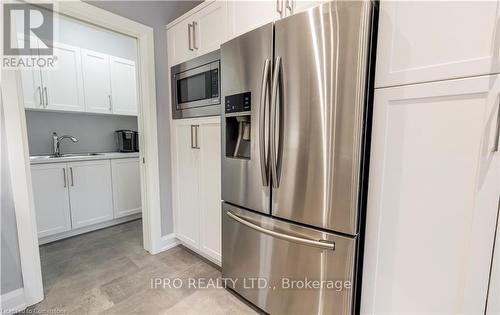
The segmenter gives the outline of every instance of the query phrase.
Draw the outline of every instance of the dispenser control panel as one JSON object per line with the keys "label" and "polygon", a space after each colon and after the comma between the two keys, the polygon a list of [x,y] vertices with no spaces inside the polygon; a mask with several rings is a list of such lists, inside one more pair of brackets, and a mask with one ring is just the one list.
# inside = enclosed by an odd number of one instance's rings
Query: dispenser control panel
{"label": "dispenser control panel", "polygon": [[243,112],[250,111],[251,109],[251,94],[250,92],[246,92],[244,93],[237,94],[226,96],[225,99],[225,113],[230,113]]}

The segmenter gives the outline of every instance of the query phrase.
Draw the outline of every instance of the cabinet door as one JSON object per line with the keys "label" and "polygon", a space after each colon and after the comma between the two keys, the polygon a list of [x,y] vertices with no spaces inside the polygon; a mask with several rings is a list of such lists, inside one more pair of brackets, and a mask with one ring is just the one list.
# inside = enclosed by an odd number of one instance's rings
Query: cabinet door
{"label": "cabinet door", "polygon": [[227,39],[228,32],[227,23],[227,1],[215,1],[195,14],[195,20],[193,38],[194,46],[197,55],[201,55],[219,49],[221,44]]}
{"label": "cabinet door", "polygon": [[221,261],[221,166],[221,160],[220,121],[205,123],[200,123],[198,138],[199,138],[200,156],[199,164],[200,178],[200,250],[218,262]]}
{"label": "cabinet door", "polygon": [[113,219],[112,189],[111,182],[110,160],[100,160],[98,161],[89,161],[68,163],[69,174],[68,174],[71,205],[71,219],[73,228],[78,228],[94,224]]}
{"label": "cabinet door", "polygon": [[[20,71],[21,75],[23,94],[24,104],[25,108],[29,108],[36,109],[43,108],[42,92],[41,79],[41,70],[34,67],[21,67]],[[21,38],[18,37],[18,42],[20,42],[20,47],[27,47],[28,45],[27,40],[25,41]]]}
{"label": "cabinet door", "polygon": [[113,191],[114,219],[141,212],[141,188],[139,158],[131,158],[129,159],[119,159],[111,160],[112,185]]}
{"label": "cabinet door", "polygon": [[112,91],[111,102],[112,110],[114,114],[137,115],[137,106],[138,102],[137,97],[137,86],[136,67],[134,61],[116,57],[110,57],[111,90]]}
{"label": "cabinet door", "polygon": [[488,298],[486,315],[496,315],[500,314],[500,239],[499,222],[497,222],[497,231],[494,251],[494,255],[492,261],[491,275],[490,280],[490,284]]}
{"label": "cabinet door", "polygon": [[282,17],[279,11],[283,12],[283,5],[281,1],[228,1],[228,27],[230,31],[230,37],[233,38],[278,19]]}
{"label": "cabinet door", "polygon": [[57,59],[54,63],[54,68],[46,68],[42,70],[42,77],[43,91],[46,107],[48,109],[71,111],[85,111],[83,92],[83,85],[81,63],[81,55],[80,48],[55,42],[54,43],[54,55]]}
{"label": "cabinet door", "polygon": [[102,113],[111,113],[111,85],[109,63],[109,55],[96,52],[90,50],[82,49],[82,63],[83,81],[84,93],[85,109],[87,112]]}
{"label": "cabinet door", "polygon": [[494,148],[498,115],[498,104],[500,89],[500,76],[479,77],[375,90],[369,190],[367,213],[363,278],[362,314],[400,314],[404,313],[425,314],[482,314],[485,310],[489,273],[496,221],[499,191],[499,154]]}
{"label": "cabinet door", "polygon": [[200,203],[199,180],[198,161],[199,149],[194,148],[196,127],[187,121],[175,121],[173,129],[173,136],[174,142],[172,147],[175,148],[173,163],[174,183],[173,181],[174,194],[175,224],[176,236],[183,241],[192,246],[198,248],[199,241]]}
{"label": "cabinet door", "polygon": [[196,53],[194,49],[194,44],[192,40],[193,32],[193,17],[187,17],[186,19],[173,26],[167,30],[168,52],[168,62],[170,66],[178,64],[188,60],[196,56]]}
{"label": "cabinet door", "polygon": [[498,20],[500,16],[500,1],[380,1],[380,18],[379,22],[376,75],[376,87],[382,87],[481,75],[500,72],[500,68]]}
{"label": "cabinet door", "polygon": [[37,223],[37,229],[39,238],[71,230],[70,206],[69,201],[68,190],[67,171],[65,163],[55,163],[53,164],[44,164],[32,165],[31,170],[32,184]]}

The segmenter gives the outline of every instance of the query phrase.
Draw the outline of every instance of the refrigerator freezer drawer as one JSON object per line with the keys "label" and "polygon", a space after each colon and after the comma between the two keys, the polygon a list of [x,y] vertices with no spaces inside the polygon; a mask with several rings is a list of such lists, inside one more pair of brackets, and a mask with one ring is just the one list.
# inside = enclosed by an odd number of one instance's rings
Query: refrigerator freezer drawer
{"label": "refrigerator freezer drawer", "polygon": [[226,284],[242,296],[266,312],[273,314],[351,314],[353,305],[354,287],[356,238],[349,238],[304,227],[250,212],[228,204],[223,204],[223,244],[222,272],[224,278],[229,279]]}

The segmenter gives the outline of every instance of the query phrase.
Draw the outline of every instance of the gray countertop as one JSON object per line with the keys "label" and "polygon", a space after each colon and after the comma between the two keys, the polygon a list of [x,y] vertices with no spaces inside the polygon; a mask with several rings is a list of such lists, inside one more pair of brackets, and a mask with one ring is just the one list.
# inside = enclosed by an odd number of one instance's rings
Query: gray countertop
{"label": "gray countertop", "polygon": [[139,157],[139,152],[131,152],[127,153],[115,152],[108,152],[106,153],[93,153],[93,155],[86,155],[86,153],[82,153],[82,155],[74,154],[58,157],[49,157],[48,155],[42,156],[30,156],[30,162],[33,166],[33,164],[45,164],[50,163],[71,162],[77,161],[98,160],[109,159],[132,158]]}

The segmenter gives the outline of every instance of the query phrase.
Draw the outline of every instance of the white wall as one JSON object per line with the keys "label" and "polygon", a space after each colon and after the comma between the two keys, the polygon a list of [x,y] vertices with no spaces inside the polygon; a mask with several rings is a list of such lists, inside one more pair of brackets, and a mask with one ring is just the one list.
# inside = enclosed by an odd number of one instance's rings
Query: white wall
{"label": "white wall", "polygon": [[4,294],[22,287],[23,285],[20,261],[15,213],[13,201],[12,190],[10,179],[8,159],[7,151],[5,125],[3,122],[4,118],[3,110],[3,106],[0,105],[0,126],[1,131],[0,140],[0,176],[1,180],[0,185],[1,194],[0,199],[0,205],[1,209],[0,216],[1,227],[0,262],[1,266],[0,275],[1,281],[0,294]]}
{"label": "white wall", "polygon": [[61,145],[61,153],[67,153],[113,152],[118,150],[114,131],[121,129],[129,129],[137,131],[137,117],[131,116],[101,115],[78,113],[46,112],[38,111],[26,111],[26,115],[28,136],[30,155],[43,155],[52,153],[52,132],[57,132],[59,136],[66,135],[75,136],[79,141],[75,143],[65,140]]}

